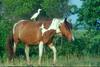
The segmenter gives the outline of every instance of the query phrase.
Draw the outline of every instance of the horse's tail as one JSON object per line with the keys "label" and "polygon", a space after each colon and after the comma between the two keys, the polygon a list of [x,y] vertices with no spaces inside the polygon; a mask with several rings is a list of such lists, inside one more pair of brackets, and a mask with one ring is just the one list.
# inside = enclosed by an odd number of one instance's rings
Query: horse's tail
{"label": "horse's tail", "polygon": [[6,45],[8,57],[8,58],[10,62],[12,60],[14,55],[13,48],[14,39],[13,38],[13,34],[12,34],[8,36],[7,39]]}

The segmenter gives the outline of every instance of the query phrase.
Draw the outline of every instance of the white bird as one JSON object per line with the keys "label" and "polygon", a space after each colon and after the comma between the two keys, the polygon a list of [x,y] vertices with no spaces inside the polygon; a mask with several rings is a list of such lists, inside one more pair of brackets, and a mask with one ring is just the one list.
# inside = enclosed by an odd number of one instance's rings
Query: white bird
{"label": "white bird", "polygon": [[34,14],[33,15],[30,19],[33,20],[34,19],[35,20],[40,13],[40,11],[43,9],[38,9],[38,11]]}

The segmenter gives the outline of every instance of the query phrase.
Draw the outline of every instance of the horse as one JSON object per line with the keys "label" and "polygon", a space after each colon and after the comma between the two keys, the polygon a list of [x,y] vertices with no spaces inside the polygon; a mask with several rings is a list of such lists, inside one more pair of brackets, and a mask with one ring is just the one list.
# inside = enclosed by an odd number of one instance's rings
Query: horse
{"label": "horse", "polygon": [[[42,58],[40,57],[42,57],[43,49],[43,45],[46,44],[53,52],[53,64],[57,63],[56,62],[56,51],[57,53],[56,48],[53,44],[52,41],[52,39],[54,35],[59,33],[61,34],[69,40],[67,41],[73,41],[74,39],[74,37],[72,33],[72,24],[69,23],[66,19],[67,18],[61,19],[55,18],[57,19],[41,20],[36,21],[26,20],[20,20],[16,23],[13,25],[13,27],[12,34],[8,37],[7,42],[7,46],[9,57],[9,61],[13,60],[16,50],[17,44],[18,46],[19,41],[22,41],[24,43],[25,47],[25,53],[27,64],[30,64],[29,51],[30,44],[31,45],[38,45],[39,47],[39,58],[38,63],[40,66]],[[59,32],[56,31],[60,30],[59,31]],[[46,31],[43,30],[45,29]]]}

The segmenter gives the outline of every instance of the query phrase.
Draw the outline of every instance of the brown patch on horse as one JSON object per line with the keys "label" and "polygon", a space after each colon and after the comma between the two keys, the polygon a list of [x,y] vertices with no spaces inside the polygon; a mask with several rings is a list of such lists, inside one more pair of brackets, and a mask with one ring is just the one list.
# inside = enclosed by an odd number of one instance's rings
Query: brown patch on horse
{"label": "brown patch on horse", "polygon": [[30,44],[34,44],[32,43],[36,44],[34,43],[39,43],[39,42],[41,38],[41,34],[40,27],[41,23],[29,21],[27,20],[23,21],[20,22],[22,23],[20,23],[16,26],[16,30],[14,36],[14,41],[17,42],[19,41],[17,40],[20,40],[25,43],[29,45]]}
{"label": "brown patch on horse", "polygon": [[49,30],[44,33],[42,38],[44,43],[49,43],[47,42],[51,41],[52,38],[56,32],[56,31],[52,29],[50,30]]}
{"label": "brown patch on horse", "polygon": [[45,19],[41,20],[43,21],[39,20],[39,22],[43,24],[45,29],[48,29],[52,22],[52,20],[50,19],[43,20]]}
{"label": "brown patch on horse", "polygon": [[[48,29],[50,26],[52,22],[52,20],[48,20],[44,22],[44,28]],[[47,22],[48,22],[48,23],[47,24]]]}

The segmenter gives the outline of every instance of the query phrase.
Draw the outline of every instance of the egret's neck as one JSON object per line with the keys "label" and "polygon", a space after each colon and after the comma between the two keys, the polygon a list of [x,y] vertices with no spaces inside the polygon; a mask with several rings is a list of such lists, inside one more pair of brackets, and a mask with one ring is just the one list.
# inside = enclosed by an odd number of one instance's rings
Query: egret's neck
{"label": "egret's neck", "polygon": [[40,11],[37,12],[40,13]]}

